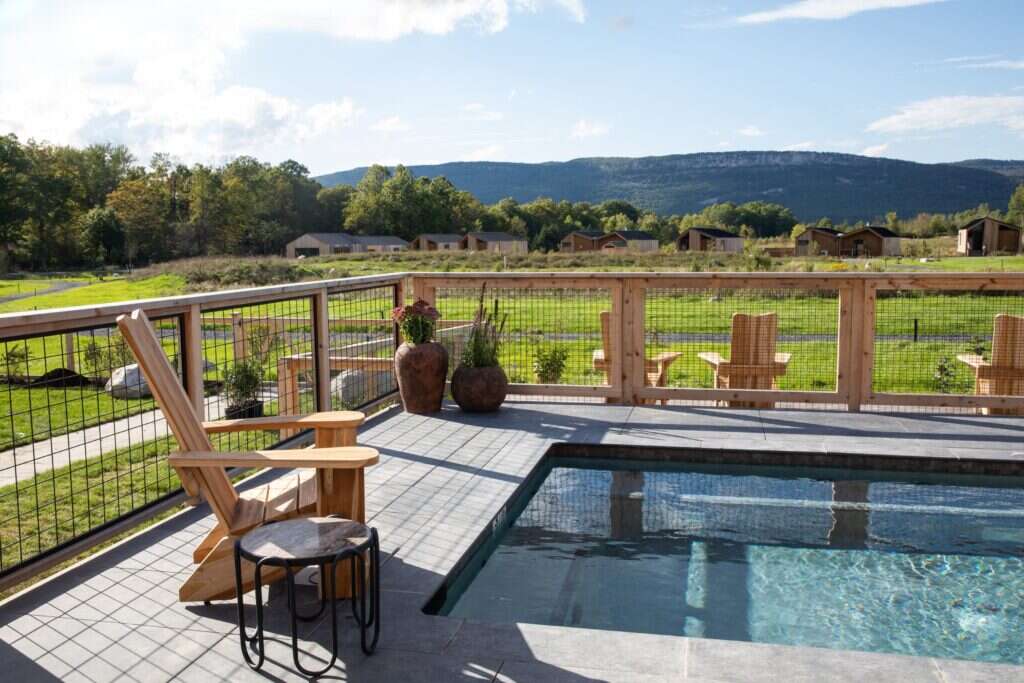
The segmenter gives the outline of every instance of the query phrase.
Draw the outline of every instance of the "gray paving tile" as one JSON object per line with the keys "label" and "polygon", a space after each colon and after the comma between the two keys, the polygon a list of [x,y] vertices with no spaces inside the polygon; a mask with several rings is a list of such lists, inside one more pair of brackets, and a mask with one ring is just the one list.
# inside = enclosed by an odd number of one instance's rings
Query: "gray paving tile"
{"label": "gray paving tile", "polygon": [[488,624],[466,620],[445,652],[457,656],[484,655],[500,657],[505,660],[536,661],[559,667],[587,667],[645,674],[680,674],[684,671],[686,656],[686,640],[678,637],[525,624]]}
{"label": "gray paving tile", "polygon": [[537,661],[527,662],[509,660],[504,662],[494,683],[663,683],[670,680],[680,680],[671,674],[641,674],[636,672],[574,667],[561,667]]}
{"label": "gray paving tile", "polygon": [[944,683],[1024,683],[1024,666],[1016,666],[943,659],[933,660],[934,665],[941,674]]}
{"label": "gray paving tile", "polygon": [[867,681],[899,681],[903,683],[943,683],[929,658],[854,652],[706,639],[690,639],[687,662],[687,675],[715,680],[761,682],[809,682],[826,681],[860,683]]}

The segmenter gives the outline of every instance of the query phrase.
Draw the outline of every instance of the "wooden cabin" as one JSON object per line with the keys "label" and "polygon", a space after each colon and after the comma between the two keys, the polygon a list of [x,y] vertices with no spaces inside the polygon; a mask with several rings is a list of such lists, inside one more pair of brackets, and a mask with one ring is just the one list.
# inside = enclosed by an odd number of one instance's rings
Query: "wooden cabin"
{"label": "wooden cabin", "polygon": [[794,253],[798,256],[839,256],[840,251],[839,242],[842,233],[835,229],[820,227],[811,227],[796,237]]}
{"label": "wooden cabin", "polygon": [[1015,254],[1020,252],[1022,231],[1020,227],[989,217],[984,217],[972,221],[958,231],[957,254],[968,256],[981,256],[998,253],[1006,253]]}
{"label": "wooden cabin", "polygon": [[428,251],[457,251],[462,249],[462,235],[456,234],[420,234],[412,243],[413,250]]}
{"label": "wooden cabin", "polygon": [[605,234],[597,240],[599,249],[603,251],[610,250],[623,250],[643,252],[658,251],[660,245],[656,237],[649,233],[639,230],[621,230]]}
{"label": "wooden cabin", "polygon": [[868,226],[842,234],[839,239],[839,257],[866,257],[901,256],[900,236],[887,228],[879,226]]}
{"label": "wooden cabin", "polygon": [[503,232],[478,232],[469,233],[462,238],[462,248],[471,251],[487,251],[510,254],[524,254],[528,252],[528,245],[526,239]]}
{"label": "wooden cabin", "polygon": [[601,238],[605,236],[605,232],[598,230],[583,230],[572,232],[560,241],[559,252],[570,252],[593,251],[600,249],[598,242]]}
{"label": "wooden cabin", "polygon": [[686,230],[676,239],[676,247],[678,252],[724,252],[739,253],[743,251],[745,241],[742,237],[718,228],[708,227],[694,227]]}
{"label": "wooden cabin", "polygon": [[286,254],[288,258],[323,256],[335,254],[356,253],[392,252],[403,251],[408,248],[408,242],[398,237],[389,235],[377,236],[355,236],[344,233],[307,233],[286,244]]}
{"label": "wooden cabin", "polygon": [[286,244],[286,256],[290,258],[322,256],[344,253],[352,253],[362,250],[349,234],[341,233],[306,233]]}

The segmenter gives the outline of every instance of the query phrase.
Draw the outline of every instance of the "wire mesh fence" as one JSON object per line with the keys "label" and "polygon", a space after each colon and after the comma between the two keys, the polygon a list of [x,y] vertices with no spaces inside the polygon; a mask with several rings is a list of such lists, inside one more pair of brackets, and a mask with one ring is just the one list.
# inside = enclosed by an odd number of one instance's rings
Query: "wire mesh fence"
{"label": "wire mesh fence", "polygon": [[[316,405],[312,305],[309,296],[208,311],[202,314],[204,397],[205,419],[210,420],[296,414],[314,411]],[[220,446],[234,451],[268,447],[282,436],[276,431],[244,432],[221,435]]]}
{"label": "wire mesh fence", "polygon": [[[0,341],[0,416],[0,575],[179,489],[178,479],[165,460],[174,443],[128,347],[114,325],[106,325],[52,334]],[[154,318],[153,326],[172,365],[181,370],[181,318]]]}
{"label": "wire mesh fence", "polygon": [[[610,290],[597,288],[540,288],[488,287],[482,304],[505,324],[499,360],[511,383],[528,384],[608,385],[601,321],[612,311]],[[477,288],[437,288],[436,304],[445,327],[441,336],[442,342],[450,346],[450,367],[455,368],[461,355],[461,348],[480,303],[481,290]]]}
{"label": "wire mesh fence", "polygon": [[[649,384],[659,382],[668,387],[770,389],[829,392],[836,391],[839,307],[838,290],[766,289],[707,289],[653,288],[647,290],[645,312],[645,342]],[[751,334],[739,330],[737,316],[774,316],[774,322]],[[748,367],[749,375],[729,374],[722,362]],[[761,373],[765,381],[755,381],[755,373]]]}
{"label": "wire mesh fence", "polygon": [[1024,294],[1018,291],[935,291],[894,289],[877,291],[872,386],[874,392],[924,394],[1024,395],[1024,381],[989,381],[986,368],[1024,368],[1024,358],[1019,355],[1024,343],[1007,334],[993,336],[999,316],[1024,316]]}
{"label": "wire mesh fence", "polygon": [[332,408],[340,410],[357,410],[390,394],[397,390],[393,359],[397,340],[395,326],[390,316],[392,309],[396,304],[396,286],[384,286],[333,294],[328,297],[328,317],[331,376],[330,391]]}

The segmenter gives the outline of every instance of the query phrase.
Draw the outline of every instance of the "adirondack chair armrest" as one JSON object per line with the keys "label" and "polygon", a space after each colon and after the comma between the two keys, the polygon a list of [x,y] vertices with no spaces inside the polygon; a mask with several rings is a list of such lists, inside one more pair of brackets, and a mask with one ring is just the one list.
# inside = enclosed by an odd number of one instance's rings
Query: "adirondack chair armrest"
{"label": "adirondack chair armrest", "polygon": [[776,353],[774,358],[774,362],[776,365],[780,365],[787,366],[791,358],[791,353]]}
{"label": "adirondack chair armrest", "polygon": [[727,365],[728,361],[720,354],[715,352],[700,352],[697,357],[716,368],[722,365]]}
{"label": "adirondack chair armrest", "polygon": [[956,356],[957,360],[975,369],[985,367],[991,364],[980,355],[974,354],[960,354]]}
{"label": "adirondack chair armrest", "polygon": [[174,468],[219,467],[268,468],[290,469],[301,468],[334,469],[358,469],[376,464],[379,459],[378,451],[374,448],[358,446],[312,449],[259,450],[246,452],[206,452],[198,451],[173,453],[168,458],[168,463]]}
{"label": "adirondack chair armrest", "polygon": [[683,355],[681,352],[663,352],[651,358],[650,362],[661,365],[662,364],[670,364]]}
{"label": "adirondack chair armrest", "polygon": [[365,415],[357,411],[329,411],[302,415],[286,415],[212,421],[203,422],[203,429],[209,434],[267,430],[323,428],[330,429],[354,429],[361,425],[365,419]]}

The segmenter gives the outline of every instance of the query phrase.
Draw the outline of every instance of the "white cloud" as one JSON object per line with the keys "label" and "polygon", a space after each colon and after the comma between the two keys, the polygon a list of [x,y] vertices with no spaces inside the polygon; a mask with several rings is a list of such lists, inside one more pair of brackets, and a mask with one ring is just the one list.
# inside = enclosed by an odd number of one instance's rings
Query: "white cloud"
{"label": "white cloud", "polygon": [[[552,0],[553,4],[560,6],[578,23],[583,23],[586,18],[586,11],[582,0]],[[524,11],[537,12],[546,3],[542,0],[515,0],[515,8]]]}
{"label": "white cloud", "polygon": [[802,19],[807,20],[834,20],[843,19],[863,12],[877,10],[903,8],[938,3],[946,0],[800,0],[769,10],[756,12],[740,16],[736,21],[746,24],[761,24],[784,20]]}
{"label": "white cloud", "polygon": [[410,125],[402,120],[398,115],[384,118],[370,126],[370,130],[378,132],[391,133],[404,132],[411,129]]}
{"label": "white cloud", "polygon": [[484,104],[475,102],[464,105],[461,116],[464,120],[479,121],[497,121],[503,119],[503,113],[488,109]]}
{"label": "white cloud", "polygon": [[738,134],[745,137],[762,137],[765,133],[760,128],[755,125],[749,125],[737,131]]}
{"label": "white cloud", "polygon": [[862,156],[879,157],[885,154],[888,150],[890,146],[888,142],[876,145],[867,147],[861,151]]}
{"label": "white cloud", "polygon": [[[300,3],[251,0],[242,12],[231,0],[180,0],[172,6],[116,0],[100,3],[68,3],[46,0],[0,4],[0,131],[67,145],[109,141],[128,144],[144,161],[155,151],[170,151],[187,161],[213,161],[239,154],[285,153],[296,142],[335,139],[360,116],[361,110],[343,90],[316,98],[284,94],[234,80],[237,56],[254,35],[281,32],[322,35],[338,40],[392,41],[411,34],[443,35],[466,28],[486,35],[506,29],[512,13],[523,10],[518,0],[310,0]],[[573,20],[582,21],[586,14],[580,1],[556,2]],[[40,50],[40,45],[57,45],[60,49]]]}
{"label": "white cloud", "polygon": [[495,143],[486,145],[473,149],[462,157],[462,161],[476,161],[499,160],[503,157],[504,145]]}
{"label": "white cloud", "polygon": [[586,119],[580,119],[572,126],[571,133],[571,138],[579,138],[600,137],[608,134],[610,128],[607,124],[595,121],[591,121]]}
{"label": "white cloud", "polygon": [[950,64],[957,64],[997,59],[1000,55],[989,54],[991,55],[984,55],[964,56],[945,58],[939,63]]}
{"label": "white cloud", "polygon": [[1000,60],[980,61],[962,64],[959,68],[970,69],[994,69],[1017,70],[1024,70],[1024,60],[1018,60],[998,59]]}
{"label": "white cloud", "polygon": [[804,141],[783,147],[781,151],[806,151],[815,149],[817,145],[814,141]]}
{"label": "white cloud", "polygon": [[868,132],[899,133],[946,130],[981,125],[996,125],[1024,133],[1024,96],[946,96],[915,102],[901,107],[898,113],[875,121],[868,126]]}

